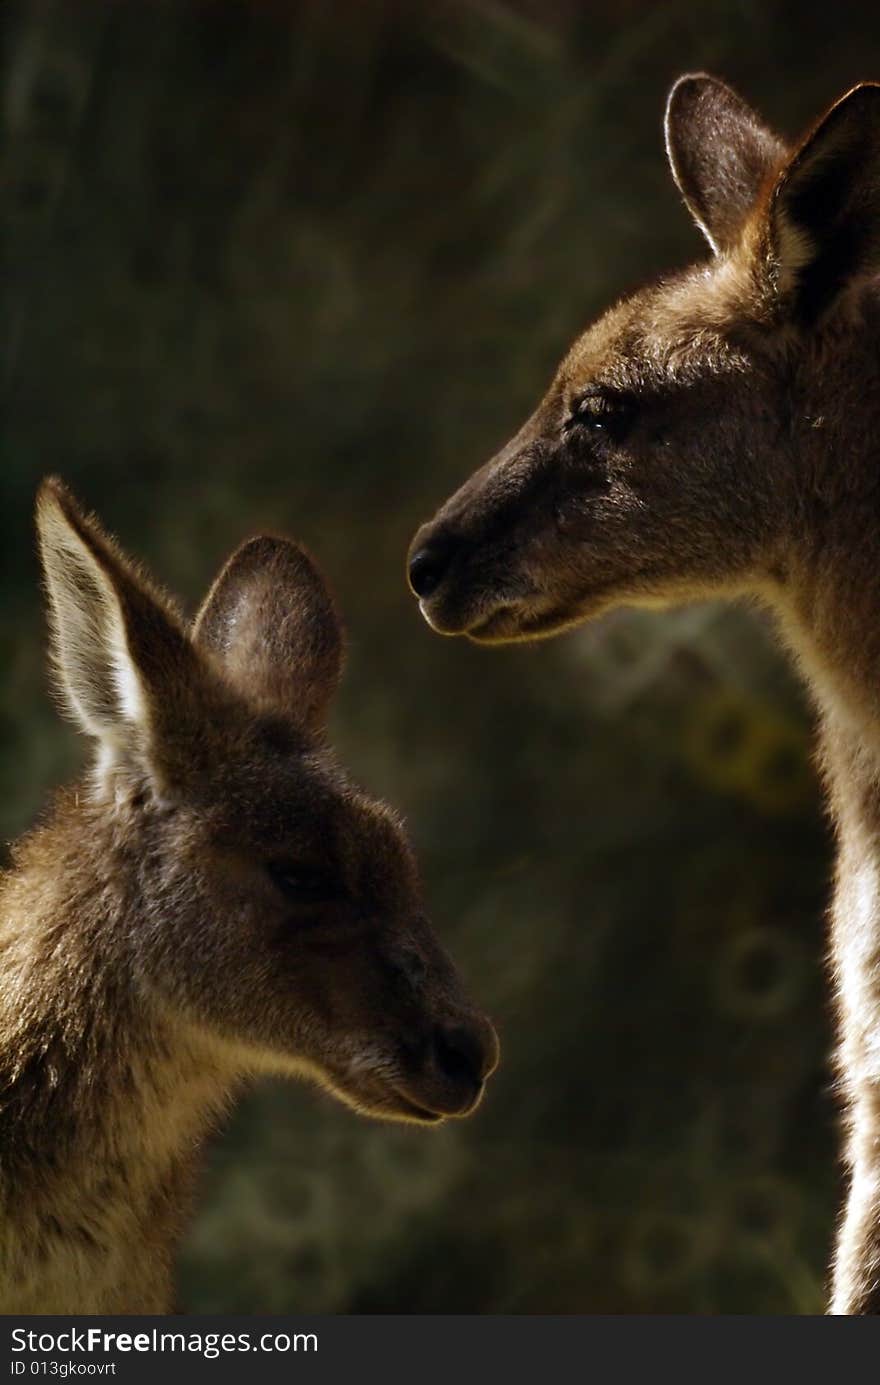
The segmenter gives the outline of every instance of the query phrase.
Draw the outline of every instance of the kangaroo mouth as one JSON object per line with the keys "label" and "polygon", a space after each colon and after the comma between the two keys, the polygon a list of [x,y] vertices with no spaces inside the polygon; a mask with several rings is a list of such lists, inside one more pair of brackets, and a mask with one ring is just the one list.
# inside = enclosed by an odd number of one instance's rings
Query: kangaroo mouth
{"label": "kangaroo mouth", "polygon": [[364,1112],[386,1120],[427,1125],[439,1125],[450,1119],[459,1119],[470,1115],[479,1104],[483,1096],[484,1084],[480,1083],[476,1089],[469,1091],[453,1109],[439,1109],[415,1099],[399,1086],[388,1085],[378,1098],[366,1099],[357,1095],[353,1103]]}
{"label": "kangaroo mouth", "polygon": [[445,598],[440,593],[436,598],[419,600],[419,610],[426,622],[435,633],[451,637],[465,637],[477,643],[496,643],[518,638],[518,632],[531,622],[537,615],[534,599],[528,595],[517,593],[487,601],[478,599],[472,603],[466,600]]}
{"label": "kangaroo mouth", "polygon": [[454,619],[432,607],[427,601],[423,600],[419,602],[420,612],[427,623],[435,633],[450,637],[468,637],[477,640],[485,635],[490,638],[493,630],[502,626],[509,617],[514,608],[514,603],[507,603],[494,609],[487,615],[481,615],[469,623],[465,617]]}
{"label": "kangaroo mouth", "polygon": [[424,600],[419,603],[421,614],[435,632],[450,637],[463,637],[476,645],[497,645],[529,641],[547,637],[567,628],[582,619],[563,604],[539,604],[534,597],[518,596],[500,600],[489,609],[483,609],[470,618],[449,619],[443,612],[432,609],[430,603]]}
{"label": "kangaroo mouth", "polygon": [[435,1084],[428,1080],[424,1083],[425,1091],[417,1078],[392,1078],[384,1074],[363,1072],[357,1075],[338,1072],[324,1075],[324,1082],[343,1102],[362,1114],[382,1120],[436,1126],[449,1119],[459,1119],[470,1115],[481,1102],[486,1082],[468,1082],[456,1090],[432,1091]]}
{"label": "kangaroo mouth", "polygon": [[505,604],[481,619],[462,633],[474,644],[490,645],[530,641],[555,634],[574,623],[576,618],[564,606],[556,606],[545,609],[530,609],[527,603],[517,604]]}
{"label": "kangaroo mouth", "polygon": [[400,1087],[383,1078],[353,1081],[349,1075],[334,1074],[324,1077],[324,1084],[343,1102],[359,1114],[385,1121],[434,1125],[439,1125],[452,1113],[436,1110],[412,1097]]}
{"label": "kangaroo mouth", "polygon": [[460,1091],[450,1105],[448,1098],[441,1103],[426,1105],[423,1100],[416,1100],[411,1094],[409,1089],[405,1090],[400,1086],[395,1086],[390,1089],[399,1111],[398,1119],[410,1120],[428,1124],[436,1124],[448,1119],[460,1119],[468,1116],[480,1105],[485,1089],[485,1083],[481,1081],[477,1083],[468,1083],[466,1090]]}
{"label": "kangaroo mouth", "polygon": [[446,1113],[437,1112],[413,1100],[399,1089],[393,1089],[393,1097],[398,1106],[400,1114],[399,1118],[425,1124],[441,1124],[447,1117]]}

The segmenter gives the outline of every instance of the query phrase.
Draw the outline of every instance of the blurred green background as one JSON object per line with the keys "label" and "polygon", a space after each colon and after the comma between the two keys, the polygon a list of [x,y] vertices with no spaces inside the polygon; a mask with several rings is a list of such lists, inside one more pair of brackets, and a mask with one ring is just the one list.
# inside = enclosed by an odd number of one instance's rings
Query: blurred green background
{"label": "blurred green background", "polygon": [[404,810],[421,857],[434,920],[502,1031],[504,1063],[477,1118],[436,1133],[366,1124],[305,1087],[263,1084],[209,1151],[203,1195],[182,1257],[181,1300],[194,1311],[818,1311],[839,1191],[822,932],[830,863],[802,699],[756,614],[711,606],[663,615],[624,613],[546,646],[487,652],[431,636],[403,585],[403,555],[416,524],[520,425],[573,334],[627,287],[704,252],[666,172],[659,127],[667,85],[684,69],[707,68],[728,78],[790,134],[856,79],[878,76],[878,7],[762,0],[670,3],[462,0],[457,3],[5,0],[5,456],[0,471],[1,832],[8,839],[31,822],[49,787],[82,764],[84,749],[55,716],[47,690],[30,511],[38,478],[57,470],[164,582],[194,603],[230,547],[264,525],[306,540],[334,578],[351,628],[349,672],[334,720],[337,744],[358,778]]}

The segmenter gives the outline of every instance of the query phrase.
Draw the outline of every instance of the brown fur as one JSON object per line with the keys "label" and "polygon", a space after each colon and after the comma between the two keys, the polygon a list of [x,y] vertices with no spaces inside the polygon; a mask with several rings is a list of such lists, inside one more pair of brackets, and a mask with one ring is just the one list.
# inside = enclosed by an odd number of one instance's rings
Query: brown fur
{"label": "brown fur", "polygon": [[170,1307],[172,1255],[192,1189],[199,1144],[247,1077],[265,1071],[307,1076],[367,1115],[428,1123],[471,1112],[498,1057],[494,1030],[473,1006],[424,916],[416,867],[401,826],[388,809],[351,785],[324,744],[322,727],[342,663],[341,627],[326,586],[308,555],[285,539],[255,538],[232,555],[191,629],[56,481],[41,489],[38,518],[59,683],[68,710],[97,743],[98,757],[87,781],[59,795],[43,823],[15,846],[13,867],[0,884],[0,1312],[163,1312]]}
{"label": "brown fur", "polygon": [[880,1312],[880,529],[880,87],[868,83],[849,92],[790,153],[735,94],[711,77],[683,77],[670,94],[666,127],[669,158],[679,188],[714,250],[713,258],[617,305],[573,345],[540,405],[513,441],[464,485],[417,535],[411,553],[411,582],[434,629],[488,643],[545,637],[620,604],[658,605],[722,594],[756,598],[775,610],[784,639],[800,662],[820,713],[824,768],[840,842],[832,937],[833,969],[840,1010],[840,1076],[848,1115],[851,1186],[835,1259],[832,1305],[836,1313]]}

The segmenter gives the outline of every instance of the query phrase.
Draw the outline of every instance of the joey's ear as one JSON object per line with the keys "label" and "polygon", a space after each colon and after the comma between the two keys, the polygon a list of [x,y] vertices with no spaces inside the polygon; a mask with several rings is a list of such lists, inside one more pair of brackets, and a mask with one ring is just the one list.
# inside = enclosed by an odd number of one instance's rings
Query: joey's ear
{"label": "joey's ear", "polygon": [[816,319],[846,287],[880,273],[880,84],[866,83],[856,87],[838,101],[808,135],[782,171],[770,195],[762,251],[771,267],[777,292],[803,322]]}
{"label": "joey's ear", "polygon": [[195,653],[171,604],[138,573],[93,518],[85,516],[63,483],[53,477],[42,484],[37,499],[37,528],[48,599],[52,652],[58,685],[68,709],[84,731],[97,738],[112,755],[128,748],[149,756],[191,703]]}
{"label": "joey's ear", "polygon": [[218,576],[197,617],[192,635],[197,645],[211,650],[222,662],[225,671],[241,692],[269,708],[287,712],[312,734],[322,727],[342,670],[343,656],[343,629],[334,600],[317,566],[301,547],[285,539],[263,536],[246,541],[230,558]]}
{"label": "joey's ear", "polygon": [[764,182],[785,157],[785,146],[730,87],[705,73],[682,76],[670,90],[665,117],[665,141],[673,177],[691,213],[717,255],[734,246]]}

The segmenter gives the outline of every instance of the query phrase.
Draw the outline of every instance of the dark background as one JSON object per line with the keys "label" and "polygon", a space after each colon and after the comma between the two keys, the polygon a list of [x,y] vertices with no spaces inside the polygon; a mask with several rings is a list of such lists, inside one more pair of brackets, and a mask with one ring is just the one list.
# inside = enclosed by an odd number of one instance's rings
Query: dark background
{"label": "dark background", "polygon": [[306,540],[332,574],[349,621],[352,649],[334,737],[357,777],[404,810],[422,859],[434,920],[502,1030],[504,1063],[477,1118],[436,1133],[366,1124],[305,1087],[259,1086],[212,1148],[201,1203],[183,1255],[181,1301],[193,1311],[817,1311],[839,1193],[822,931],[831,853],[809,757],[808,713],[758,615],[708,606],[663,615],[623,613],[546,646],[487,652],[431,636],[403,585],[403,556],[414,526],[521,423],[574,333],[627,287],[704,252],[666,172],[659,125],[667,86],[682,70],[707,68],[729,79],[791,135],[857,79],[880,76],[878,7],[771,0],[397,3],[6,0],[4,76],[7,251],[2,340],[7,397],[1,477],[0,830],[8,839],[31,822],[49,787],[82,764],[83,748],[54,715],[46,684],[31,512],[38,478],[57,470],[169,587],[195,602],[228,550],[263,525]]}

